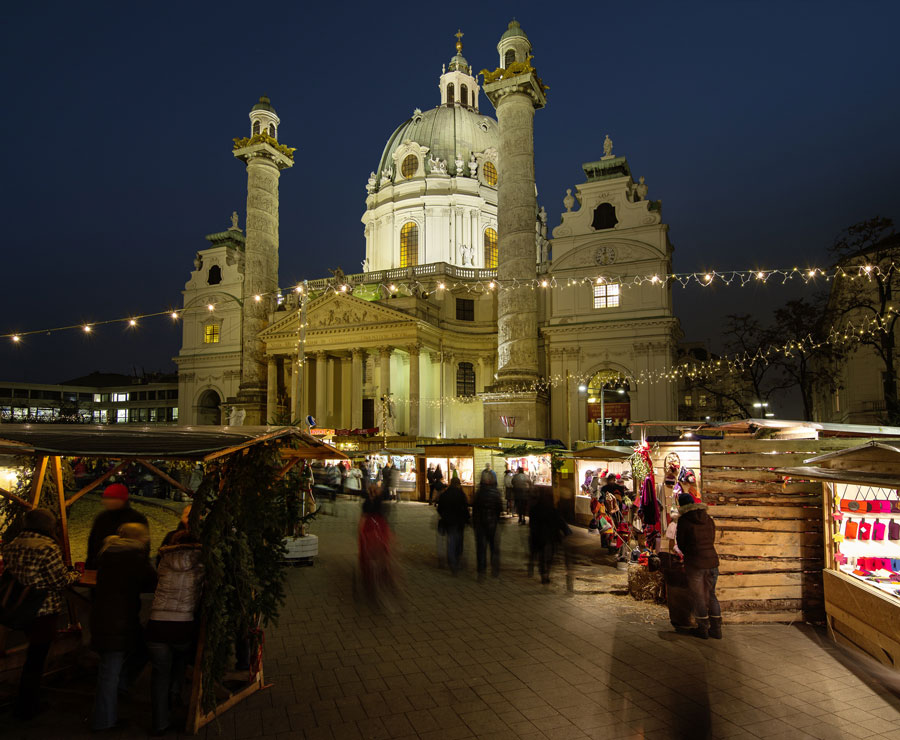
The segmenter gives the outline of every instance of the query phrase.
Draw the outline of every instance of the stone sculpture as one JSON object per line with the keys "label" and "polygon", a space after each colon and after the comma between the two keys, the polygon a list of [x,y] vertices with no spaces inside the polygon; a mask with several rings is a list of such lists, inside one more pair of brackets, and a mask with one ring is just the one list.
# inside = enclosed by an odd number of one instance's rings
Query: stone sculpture
{"label": "stone sculpture", "polygon": [[613,143],[611,139],[608,134],[605,137],[603,144],[604,157],[609,158],[613,157]]}
{"label": "stone sculpture", "polygon": [[635,192],[637,196],[636,201],[642,201],[646,198],[648,191],[648,187],[645,183],[645,179],[643,175],[639,179],[639,183],[635,187]]}
{"label": "stone sculpture", "polygon": [[572,195],[572,191],[571,188],[566,188],[566,195],[564,198],[564,207],[566,208],[566,212],[571,212],[573,205],[574,207],[575,199]]}

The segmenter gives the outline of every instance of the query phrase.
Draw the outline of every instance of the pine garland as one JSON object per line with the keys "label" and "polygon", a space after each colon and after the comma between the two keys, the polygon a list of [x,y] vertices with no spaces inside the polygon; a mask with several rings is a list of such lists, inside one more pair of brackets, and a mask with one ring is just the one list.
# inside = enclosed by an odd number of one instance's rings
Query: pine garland
{"label": "pine garland", "polygon": [[297,486],[293,476],[277,479],[282,463],[276,446],[258,445],[207,467],[206,474],[195,495],[190,525],[193,530],[201,532],[202,554],[205,570],[200,612],[205,624],[205,641],[202,664],[202,694],[204,711],[210,711],[216,707],[216,684],[221,681],[233,660],[235,639],[245,636],[249,637],[252,656],[259,647],[260,637],[257,627],[277,623],[279,610],[285,599],[284,545],[283,538],[294,508],[289,502],[291,488]]}

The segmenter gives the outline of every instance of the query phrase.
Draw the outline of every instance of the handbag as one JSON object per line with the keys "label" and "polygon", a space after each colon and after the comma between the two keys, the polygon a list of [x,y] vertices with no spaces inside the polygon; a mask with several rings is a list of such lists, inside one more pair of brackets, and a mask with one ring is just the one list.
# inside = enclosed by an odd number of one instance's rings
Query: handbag
{"label": "handbag", "polygon": [[897,501],[891,501],[891,512],[894,513],[900,513],[900,500],[895,500]]}
{"label": "handbag", "polygon": [[873,506],[872,510],[882,513],[890,513],[891,509],[891,502],[888,500],[879,500],[872,502]]}
{"label": "handbag", "polygon": [[857,536],[859,540],[869,540],[870,538],[872,526],[870,522],[864,521],[860,523]]}
{"label": "handbag", "polygon": [[10,629],[22,630],[28,627],[35,619],[47,595],[47,591],[22,584],[15,578],[10,570],[6,569],[0,579],[0,624]]}
{"label": "handbag", "polygon": [[844,534],[846,539],[857,539],[858,523],[848,518],[845,526],[845,530]]}
{"label": "handbag", "polygon": [[881,523],[880,520],[876,520],[873,526],[873,530],[872,537],[873,540],[883,540],[885,536],[885,524]]}
{"label": "handbag", "polygon": [[889,521],[888,530],[888,539],[894,541],[900,540],[900,523],[895,520]]}

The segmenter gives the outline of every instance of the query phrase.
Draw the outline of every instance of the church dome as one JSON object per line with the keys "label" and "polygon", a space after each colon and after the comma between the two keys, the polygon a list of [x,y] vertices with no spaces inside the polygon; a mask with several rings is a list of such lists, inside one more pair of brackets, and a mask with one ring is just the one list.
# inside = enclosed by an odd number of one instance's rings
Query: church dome
{"label": "church dome", "polygon": [[523,37],[528,38],[518,22],[514,19],[508,23],[508,29],[501,35],[501,41],[505,39],[516,37]]}
{"label": "church dome", "polygon": [[499,128],[496,120],[471,108],[457,104],[437,107],[424,112],[418,112],[398,127],[387,141],[376,172],[381,173],[393,166],[393,156],[398,147],[408,140],[430,149],[425,157],[435,157],[446,162],[448,175],[465,174],[455,172],[455,161],[457,157],[468,163],[472,154],[478,154],[491,148],[499,150]]}

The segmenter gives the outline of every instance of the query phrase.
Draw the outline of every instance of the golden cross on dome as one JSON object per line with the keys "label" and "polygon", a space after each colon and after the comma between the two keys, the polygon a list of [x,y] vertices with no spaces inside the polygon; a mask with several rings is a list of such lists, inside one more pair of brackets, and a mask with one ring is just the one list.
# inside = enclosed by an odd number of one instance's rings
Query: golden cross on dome
{"label": "golden cross on dome", "polygon": [[465,34],[458,29],[457,33],[455,35],[457,39],[456,46],[457,53],[461,53],[462,49],[462,42],[461,40],[464,35]]}

